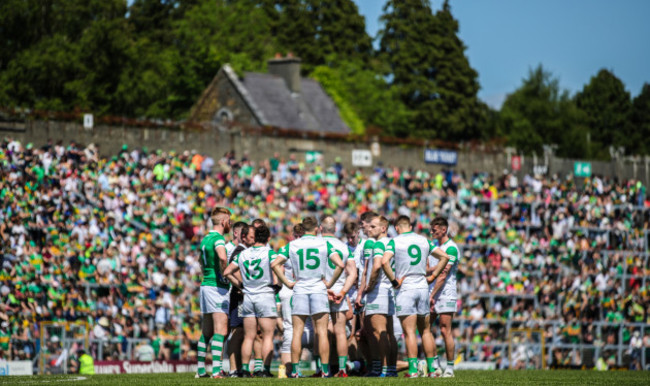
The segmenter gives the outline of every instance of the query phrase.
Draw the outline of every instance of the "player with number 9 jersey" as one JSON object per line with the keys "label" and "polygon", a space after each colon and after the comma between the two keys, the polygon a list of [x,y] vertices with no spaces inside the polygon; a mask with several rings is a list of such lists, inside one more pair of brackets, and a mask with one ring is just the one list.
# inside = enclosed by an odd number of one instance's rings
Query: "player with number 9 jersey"
{"label": "player with number 9 jersey", "polygon": [[408,231],[400,234],[391,240],[388,244],[386,251],[394,256],[395,268],[395,278],[402,283],[397,291],[396,300],[396,310],[397,316],[414,315],[425,315],[429,313],[429,299],[428,286],[426,278],[427,258],[433,248],[433,244],[425,237],[417,234],[412,231]]}

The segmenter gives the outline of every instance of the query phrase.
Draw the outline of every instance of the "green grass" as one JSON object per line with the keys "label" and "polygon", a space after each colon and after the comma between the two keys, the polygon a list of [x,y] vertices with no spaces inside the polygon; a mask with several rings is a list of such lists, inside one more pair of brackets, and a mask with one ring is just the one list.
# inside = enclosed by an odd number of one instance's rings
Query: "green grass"
{"label": "green grass", "polygon": [[401,373],[399,378],[380,379],[376,378],[318,379],[225,379],[221,380],[205,379],[194,379],[194,374],[187,373],[173,374],[104,375],[88,376],[71,375],[65,376],[0,377],[0,384],[24,385],[49,384],[96,385],[157,385],[212,384],[219,383],[257,385],[274,384],[278,385],[290,383],[315,385],[319,384],[346,384],[358,386],[367,385],[377,386],[382,385],[431,384],[493,384],[504,385],[579,384],[617,386],[622,385],[650,385],[650,371],[613,371],[609,372],[557,370],[550,371],[538,370],[527,371],[456,371],[456,379],[405,379]]}

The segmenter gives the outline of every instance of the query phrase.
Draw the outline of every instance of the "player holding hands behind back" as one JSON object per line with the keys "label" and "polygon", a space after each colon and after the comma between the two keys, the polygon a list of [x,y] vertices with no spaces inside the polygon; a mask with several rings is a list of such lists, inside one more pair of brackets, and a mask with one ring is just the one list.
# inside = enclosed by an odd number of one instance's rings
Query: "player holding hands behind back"
{"label": "player holding hands behind back", "polygon": [[[302,237],[289,243],[287,248],[283,248],[271,265],[273,270],[283,284],[295,291],[292,300],[292,309],[293,335],[291,351],[292,361],[292,378],[299,378],[298,363],[302,349],[301,340],[307,317],[311,316],[319,342],[318,349],[322,362],[322,369],[323,377],[329,377],[329,343],[327,333],[330,312],[327,290],[334,285],[343,271],[344,267],[340,253],[333,248],[331,244],[324,239],[316,237],[318,225],[316,217],[310,216],[303,219],[302,223],[305,233]],[[296,283],[292,283],[287,279],[282,271],[283,264],[290,258]],[[330,281],[326,283],[324,279],[328,262],[328,258],[333,262],[336,268]]]}

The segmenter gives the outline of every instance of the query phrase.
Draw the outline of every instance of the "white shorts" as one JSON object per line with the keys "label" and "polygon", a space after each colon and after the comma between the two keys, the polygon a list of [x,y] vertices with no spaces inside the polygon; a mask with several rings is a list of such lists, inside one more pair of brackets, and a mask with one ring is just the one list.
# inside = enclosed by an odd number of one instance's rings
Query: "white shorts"
{"label": "white shorts", "polygon": [[435,304],[434,309],[436,314],[447,313],[453,313],[457,312],[457,297],[455,291],[449,291],[453,293],[447,293],[446,294],[444,290],[439,292],[435,299]]}
{"label": "white shorts", "polygon": [[420,315],[426,315],[430,312],[429,301],[429,293],[428,288],[423,288],[421,289],[413,289],[401,291],[398,291],[396,297],[396,310],[397,316]]}
{"label": "white shorts", "polygon": [[281,309],[283,321],[283,326],[285,330],[292,328],[291,300],[294,292],[284,287],[278,294],[280,298],[281,302]]}
{"label": "white shorts", "polygon": [[244,299],[242,303],[240,315],[243,318],[251,317],[264,318],[277,318],[278,316],[275,298],[275,294],[271,293],[263,293],[261,294],[244,294]]}
{"label": "white shorts", "polygon": [[202,314],[221,313],[228,315],[230,295],[229,294],[229,290],[224,288],[209,286],[200,286],[200,309]]}
{"label": "white shorts", "polygon": [[330,313],[329,301],[326,294],[294,294],[291,299],[291,307],[292,315],[307,316],[323,313]]}
{"label": "white shorts", "polygon": [[329,304],[330,309],[330,313],[339,312],[347,312],[349,309],[348,300],[348,296],[345,296],[340,303],[338,303],[330,301]]}
{"label": "white shorts", "polygon": [[380,291],[382,290],[365,295],[365,301],[366,299],[365,308],[365,315],[367,316],[377,314],[381,314],[391,316],[395,313],[395,304],[394,299],[390,291]]}

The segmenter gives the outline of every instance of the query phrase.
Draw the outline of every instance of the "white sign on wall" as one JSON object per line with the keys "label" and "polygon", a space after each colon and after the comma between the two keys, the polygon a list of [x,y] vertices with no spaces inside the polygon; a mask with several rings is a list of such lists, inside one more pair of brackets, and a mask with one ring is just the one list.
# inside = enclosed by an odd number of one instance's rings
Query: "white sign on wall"
{"label": "white sign on wall", "polygon": [[362,167],[368,167],[372,166],[372,154],[370,150],[352,150],[352,165]]}
{"label": "white sign on wall", "polygon": [[29,375],[33,375],[33,369],[32,362],[28,360],[26,361],[12,361],[0,360],[0,376],[6,376]]}
{"label": "white sign on wall", "polygon": [[94,124],[93,114],[84,114],[84,118],[83,123],[85,129],[92,129]]}

